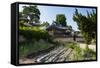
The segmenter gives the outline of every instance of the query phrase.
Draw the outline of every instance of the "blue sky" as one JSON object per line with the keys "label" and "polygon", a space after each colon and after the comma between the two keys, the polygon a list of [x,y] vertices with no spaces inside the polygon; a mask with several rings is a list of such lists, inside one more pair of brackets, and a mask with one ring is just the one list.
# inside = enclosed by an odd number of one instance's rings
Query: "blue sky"
{"label": "blue sky", "polygon": [[[51,6],[38,6],[38,10],[39,9],[41,13],[40,17],[40,21],[43,22],[47,21],[48,23],[52,24],[53,21],[55,21],[57,13],[58,14],[65,14],[66,18],[67,18],[66,23],[67,21],[67,25],[71,25],[74,30],[77,31],[78,30],[78,26],[77,26],[76,22],[73,21],[73,15],[75,11],[75,8],[77,7],[65,7]],[[83,14],[83,15],[87,15],[87,11],[90,12],[94,9],[92,8],[77,8],[79,12]],[[19,11],[22,11],[23,10],[22,6],[26,6],[24,5],[19,5]]]}

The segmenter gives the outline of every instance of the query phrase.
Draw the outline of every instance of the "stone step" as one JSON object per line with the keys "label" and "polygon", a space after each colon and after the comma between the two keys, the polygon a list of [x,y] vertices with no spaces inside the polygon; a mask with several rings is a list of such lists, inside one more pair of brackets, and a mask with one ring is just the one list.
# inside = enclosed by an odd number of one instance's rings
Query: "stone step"
{"label": "stone step", "polygon": [[39,62],[43,62],[47,60],[52,56],[56,54],[54,53],[60,52],[58,51],[64,48],[62,47],[58,47],[56,48],[48,53],[48,54],[43,55],[39,57],[38,57],[36,61]]}
{"label": "stone step", "polygon": [[71,50],[70,48],[66,50],[63,54],[59,56],[60,57],[53,62],[62,62],[67,60],[67,55],[68,57],[71,52],[72,52],[72,48]]}
{"label": "stone step", "polygon": [[60,54],[63,53],[63,52],[65,49],[66,48],[62,49],[58,52],[54,53],[56,54],[54,55],[47,60],[46,62],[53,62],[54,59],[58,57],[59,57]]}

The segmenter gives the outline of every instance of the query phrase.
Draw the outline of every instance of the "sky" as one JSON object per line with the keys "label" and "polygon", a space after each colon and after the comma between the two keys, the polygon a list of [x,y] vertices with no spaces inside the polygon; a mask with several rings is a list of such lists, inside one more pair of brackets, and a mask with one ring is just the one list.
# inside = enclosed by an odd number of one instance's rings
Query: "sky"
{"label": "sky", "polygon": [[[46,22],[46,21],[51,24],[52,24],[52,22],[56,20],[56,15],[59,14],[65,14],[67,25],[71,25],[73,30],[78,31],[78,27],[76,22],[73,21],[73,15],[75,12],[75,8],[77,8],[80,14],[81,12],[83,15],[87,15],[87,10],[89,12],[93,12],[91,11],[95,8],[84,8],[70,7],[66,7],[52,6],[45,6],[37,5],[39,10],[40,10],[41,15],[40,16],[40,21],[42,22]],[[21,6],[27,6],[29,5],[19,5],[19,11],[20,13],[23,9],[23,7]]]}

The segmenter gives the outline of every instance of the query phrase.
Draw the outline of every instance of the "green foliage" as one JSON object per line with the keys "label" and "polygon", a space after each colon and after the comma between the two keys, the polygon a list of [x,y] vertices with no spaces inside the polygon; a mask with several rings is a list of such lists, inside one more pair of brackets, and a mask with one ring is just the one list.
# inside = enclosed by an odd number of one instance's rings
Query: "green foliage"
{"label": "green foliage", "polygon": [[22,26],[24,27],[19,27],[19,34],[24,36],[26,38],[30,40],[35,39],[37,40],[42,39],[49,39],[50,36],[49,35],[47,31],[46,30],[42,30],[38,28],[40,27],[26,27]]}
{"label": "green foliage", "polygon": [[19,12],[19,19],[23,18],[22,17],[22,12]]}
{"label": "green foliage", "polygon": [[[70,43],[66,43],[65,46],[67,48],[71,48],[73,51],[72,55],[69,56],[69,60],[71,61],[72,59],[72,61],[83,60],[92,60],[96,59],[96,52],[95,52],[91,49],[88,48],[84,49],[80,48],[80,47],[77,43],[73,42],[68,42]],[[68,57],[67,58],[68,60]]]}
{"label": "green foliage", "polygon": [[84,56],[86,60],[89,60],[96,59],[96,52],[95,52],[92,50],[88,48],[82,51],[84,51],[83,58]]}
{"label": "green foliage", "polygon": [[24,20],[20,20],[19,23],[20,28],[21,27],[24,26],[24,22],[26,22]]}
{"label": "green foliage", "polygon": [[93,10],[91,13],[87,12],[87,16],[81,14],[81,12],[80,14],[76,8],[75,14],[73,16],[73,20],[77,23],[78,27],[82,34],[85,39],[86,44],[90,44],[92,40],[92,39],[96,37],[96,27],[97,29],[96,20],[96,12]]}
{"label": "green foliage", "polygon": [[52,46],[50,46],[51,44],[50,43],[43,41],[31,41],[33,42],[28,42],[20,43],[19,46],[19,56],[20,58],[24,58],[29,54],[40,51],[40,50],[44,50]]}
{"label": "green foliage", "polygon": [[47,22],[42,22],[44,23],[40,25],[42,26],[49,26],[50,24],[46,21]]}
{"label": "green foliage", "polygon": [[63,26],[67,26],[66,18],[64,14],[60,14],[56,15],[56,22],[54,23],[59,24]]}
{"label": "green foliage", "polygon": [[34,6],[24,6],[23,8],[22,15],[23,13],[24,17],[28,17],[29,15],[30,21],[28,22],[32,23],[34,20],[35,23],[39,23],[40,16],[40,12],[36,5]]}
{"label": "green foliage", "polygon": [[74,55],[67,57],[67,59],[70,58],[68,59],[74,61],[78,60],[82,60],[83,58],[82,54],[82,50],[77,43],[73,42],[68,42],[70,43],[66,43],[66,48],[71,48],[73,52],[72,54]]}
{"label": "green foliage", "polygon": [[85,39],[85,43],[88,45],[89,44],[91,44],[92,38],[92,34],[88,32],[84,32],[82,33]]}

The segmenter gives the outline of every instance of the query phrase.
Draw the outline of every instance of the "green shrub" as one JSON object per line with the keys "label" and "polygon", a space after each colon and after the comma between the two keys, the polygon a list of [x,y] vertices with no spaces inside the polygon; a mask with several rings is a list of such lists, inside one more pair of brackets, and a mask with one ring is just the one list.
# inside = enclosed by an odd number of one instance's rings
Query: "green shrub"
{"label": "green shrub", "polygon": [[72,59],[72,61],[76,60],[74,61],[79,60],[92,60],[96,59],[96,52],[95,52],[91,49],[88,48],[84,49],[80,48],[77,43],[69,42],[71,43],[66,43],[65,47],[66,46],[68,48],[70,48],[74,51],[73,56],[69,56],[69,58],[72,57],[71,61]]}
{"label": "green shrub", "polygon": [[33,39],[39,40],[40,39],[49,39],[50,37],[47,31],[46,30],[42,30],[37,27],[19,27],[19,34],[22,35],[26,38],[30,40]]}
{"label": "green shrub", "polygon": [[91,49],[86,49],[85,48],[83,57],[87,60],[97,59],[96,58],[96,52],[95,52]]}
{"label": "green shrub", "polygon": [[70,48],[73,50],[73,56],[69,56],[69,58],[72,57],[70,60],[74,61],[79,60],[83,60],[82,54],[82,50],[78,45],[77,43],[73,42],[68,42],[70,43],[66,43],[65,47]]}

